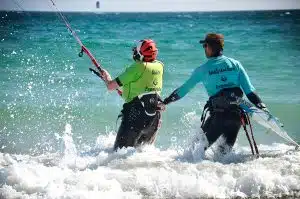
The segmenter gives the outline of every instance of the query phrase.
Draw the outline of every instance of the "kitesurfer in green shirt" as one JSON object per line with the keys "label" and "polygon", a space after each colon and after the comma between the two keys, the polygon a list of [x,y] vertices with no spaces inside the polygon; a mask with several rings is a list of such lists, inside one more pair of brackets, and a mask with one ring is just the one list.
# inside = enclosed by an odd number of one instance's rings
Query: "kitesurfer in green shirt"
{"label": "kitesurfer in green shirt", "polygon": [[163,83],[163,63],[157,60],[156,61],[158,50],[154,41],[149,39],[145,39],[138,42],[137,46],[133,48],[133,59],[134,61],[126,70],[113,80],[108,72],[104,70],[103,77],[106,82],[108,90],[114,90],[120,88],[122,89],[122,97],[125,101],[121,113],[122,117],[122,121],[118,131],[114,145],[114,150],[124,147],[136,147],[145,144],[152,144],[155,140],[158,128],[160,124],[160,118],[161,116],[157,106],[160,100],[160,95]]}

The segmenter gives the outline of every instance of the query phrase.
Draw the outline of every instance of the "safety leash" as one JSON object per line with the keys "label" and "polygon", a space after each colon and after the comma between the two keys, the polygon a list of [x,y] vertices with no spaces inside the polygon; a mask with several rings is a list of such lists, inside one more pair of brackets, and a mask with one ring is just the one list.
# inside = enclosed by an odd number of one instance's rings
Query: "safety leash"
{"label": "safety leash", "polygon": [[242,125],[244,129],[246,135],[249,143],[250,145],[251,150],[252,154],[253,155],[254,155],[254,151],[252,143],[250,139],[249,133],[248,133],[245,122],[243,118],[241,118],[242,122]]}
{"label": "safety leash", "polygon": [[254,138],[252,126],[249,115],[247,113],[246,116],[250,127],[250,131],[251,133],[252,139],[256,153],[259,157],[259,153],[258,148],[256,142]]}
{"label": "safety leash", "polygon": [[[252,154],[253,155],[257,155],[257,157],[259,157],[259,153],[257,145],[255,140],[254,137],[251,123],[248,113],[244,112],[241,118],[242,125],[246,134],[248,141],[249,142]],[[249,125],[251,134],[251,138],[252,138],[251,140],[247,129],[247,125]],[[255,153],[254,151],[255,148]]]}
{"label": "safety leash", "polygon": [[[62,13],[57,7],[53,0],[50,0],[61,18],[73,36],[76,40],[79,45],[81,46],[81,50],[79,54],[77,55],[80,57],[82,57],[84,52],[89,58],[90,58],[92,62],[99,71],[99,73],[94,70],[90,69],[91,71],[99,77],[106,83],[107,82],[103,79],[103,75],[104,71],[102,66],[97,61],[89,50],[89,49],[85,47],[77,35],[75,31],[74,32],[70,24],[66,18]],[[122,91],[118,89],[116,89],[118,93],[121,97],[122,94]]]}

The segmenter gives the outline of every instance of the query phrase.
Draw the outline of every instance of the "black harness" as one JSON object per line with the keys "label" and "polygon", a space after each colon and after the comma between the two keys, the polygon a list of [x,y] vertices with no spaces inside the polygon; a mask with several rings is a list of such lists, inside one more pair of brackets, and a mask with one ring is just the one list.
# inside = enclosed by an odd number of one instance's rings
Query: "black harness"
{"label": "black harness", "polygon": [[138,96],[137,96],[129,102],[128,103],[124,103],[123,108],[121,112],[118,117],[118,119],[122,117],[124,118],[125,117],[128,123],[129,121],[130,125],[137,126],[144,125],[146,124],[139,124],[139,121],[145,121],[146,118],[150,118],[155,116],[158,112],[158,108],[157,107],[158,103],[162,101],[161,97],[156,93],[148,93],[150,94],[146,94]]}
{"label": "black harness", "polygon": [[241,112],[241,109],[238,104],[239,99],[243,98],[243,93],[240,88],[228,88],[220,91],[215,95],[210,97],[206,104],[205,104],[201,118],[202,123],[201,127],[203,127],[206,118],[207,112],[210,112],[210,114],[213,114],[217,112]]}
{"label": "black harness", "polygon": [[[220,112],[236,112],[240,114],[241,116],[241,123],[243,127],[250,145],[251,150],[253,155],[259,155],[258,149],[253,135],[252,127],[249,116],[239,105],[239,102],[242,100],[243,94],[242,90],[238,87],[233,87],[235,88],[229,88],[223,89],[213,96],[211,96],[205,105],[203,109],[202,115],[201,118],[201,126],[202,130],[205,123],[207,118],[206,117],[209,111],[211,115]],[[247,129],[247,125],[249,125],[251,133],[251,140]],[[254,150],[255,148],[255,152],[254,154]]]}

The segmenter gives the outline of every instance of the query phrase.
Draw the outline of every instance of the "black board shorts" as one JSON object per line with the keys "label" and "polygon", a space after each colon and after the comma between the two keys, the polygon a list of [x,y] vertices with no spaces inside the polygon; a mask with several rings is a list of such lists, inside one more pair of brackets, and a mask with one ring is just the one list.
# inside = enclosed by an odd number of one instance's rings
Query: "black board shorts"
{"label": "black board shorts", "polygon": [[160,111],[155,111],[150,114],[145,110],[145,108],[140,101],[138,101],[131,103],[127,103],[123,105],[122,116],[122,121],[117,133],[116,139],[114,145],[114,150],[124,147],[137,147],[144,144],[152,144],[155,140],[160,123],[161,115]]}
{"label": "black board shorts", "polygon": [[210,146],[222,135],[224,136],[226,144],[231,148],[234,144],[241,126],[241,112],[238,110],[234,111],[214,112],[205,120],[205,121],[202,127],[202,129],[204,132],[207,138],[209,144],[208,147]]}

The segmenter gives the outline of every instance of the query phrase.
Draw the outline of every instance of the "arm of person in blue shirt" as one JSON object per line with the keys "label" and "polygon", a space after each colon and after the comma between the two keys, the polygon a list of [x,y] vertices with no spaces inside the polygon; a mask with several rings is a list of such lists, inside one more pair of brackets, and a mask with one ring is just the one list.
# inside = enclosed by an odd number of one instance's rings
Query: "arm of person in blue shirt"
{"label": "arm of person in blue shirt", "polygon": [[240,71],[239,76],[240,84],[242,88],[250,102],[254,104],[257,107],[264,110],[268,111],[265,104],[262,101],[259,96],[255,93],[255,89],[253,85],[251,84],[250,79],[248,75],[245,70],[241,64],[239,64],[240,66]]}
{"label": "arm of person in blue shirt", "polygon": [[195,87],[196,84],[200,82],[202,78],[201,67],[198,68],[194,70],[194,71],[188,80],[181,86],[174,91],[172,93],[169,97],[165,98],[166,99],[162,102],[166,105],[170,103],[178,100],[184,97],[191,89]]}

